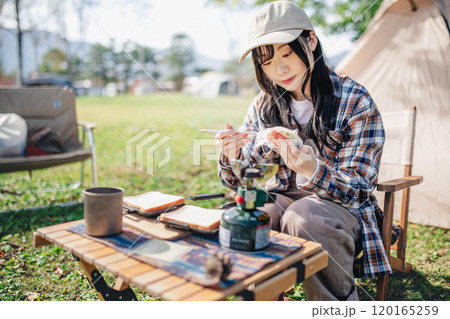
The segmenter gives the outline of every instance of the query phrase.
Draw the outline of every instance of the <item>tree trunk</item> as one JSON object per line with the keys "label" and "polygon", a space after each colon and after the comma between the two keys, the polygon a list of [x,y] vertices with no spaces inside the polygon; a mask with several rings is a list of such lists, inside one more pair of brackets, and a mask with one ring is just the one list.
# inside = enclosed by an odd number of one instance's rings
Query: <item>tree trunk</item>
{"label": "tree trunk", "polygon": [[17,25],[17,30],[18,50],[18,61],[19,61],[18,65],[17,76],[18,84],[21,85],[23,84],[23,67],[22,46],[22,40],[23,34],[21,29],[20,18],[20,0],[15,0],[16,17]]}

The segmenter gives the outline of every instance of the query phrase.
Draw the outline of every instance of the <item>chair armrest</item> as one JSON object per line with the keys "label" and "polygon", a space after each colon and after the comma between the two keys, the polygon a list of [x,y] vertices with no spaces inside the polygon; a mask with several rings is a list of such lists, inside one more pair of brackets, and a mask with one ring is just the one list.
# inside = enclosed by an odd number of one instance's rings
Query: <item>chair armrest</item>
{"label": "chair armrest", "polygon": [[89,122],[80,120],[76,122],[79,125],[83,128],[82,133],[82,138],[81,142],[84,146],[85,142],[85,136],[87,131],[87,133],[90,147],[92,163],[92,167],[94,186],[97,186],[98,182],[97,170],[96,159],[96,155],[94,139],[94,133],[93,129],[96,128],[96,124]]}
{"label": "chair armrest", "polygon": [[377,188],[378,191],[387,192],[393,192],[405,189],[410,187],[416,185],[420,184],[423,180],[423,176],[409,176],[401,178],[380,183],[378,183]]}
{"label": "chair armrest", "polygon": [[81,121],[77,121],[77,124],[83,127],[84,129],[91,130],[95,128],[96,128],[96,124],[94,123],[89,122],[80,120]]}

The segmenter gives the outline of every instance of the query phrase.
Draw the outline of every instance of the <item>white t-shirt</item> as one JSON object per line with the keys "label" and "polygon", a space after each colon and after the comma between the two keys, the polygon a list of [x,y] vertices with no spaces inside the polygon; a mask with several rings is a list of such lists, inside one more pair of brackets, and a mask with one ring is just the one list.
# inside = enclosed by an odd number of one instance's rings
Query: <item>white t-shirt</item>
{"label": "white t-shirt", "polygon": [[307,99],[300,101],[298,101],[292,98],[291,103],[291,108],[294,116],[300,125],[307,124],[309,121],[313,113],[313,102]]}
{"label": "white t-shirt", "polygon": [[[292,98],[291,107],[293,114],[295,118],[302,127],[302,128],[306,126],[310,119],[313,113],[313,109],[314,107],[312,101],[307,99],[300,101],[298,101]],[[308,180],[307,178],[297,173],[296,182],[298,186],[305,184]]]}

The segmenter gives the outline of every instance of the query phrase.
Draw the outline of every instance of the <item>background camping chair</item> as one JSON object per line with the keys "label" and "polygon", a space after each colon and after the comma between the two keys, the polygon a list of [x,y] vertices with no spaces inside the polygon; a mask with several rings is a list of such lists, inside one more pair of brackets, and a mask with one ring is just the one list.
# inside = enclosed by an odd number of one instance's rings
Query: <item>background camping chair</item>
{"label": "background camping chair", "polygon": [[[31,172],[35,170],[53,167],[70,163],[81,162],[80,179],[68,187],[62,187],[58,189],[48,189],[39,191],[67,190],[76,188],[83,184],[84,172],[84,161],[91,159],[93,185],[97,186],[96,158],[93,132],[95,124],[77,120],[74,91],[66,87],[36,87],[34,88],[0,88],[0,113],[14,113],[25,119],[28,131],[46,127],[53,129],[61,135],[63,151],[59,153],[35,156],[0,157],[0,174],[22,171],[28,171],[31,180]],[[85,148],[86,138],[86,134],[89,142],[89,148]],[[82,130],[81,139],[79,135],[79,126]]]}
{"label": "background camping chair", "polygon": [[[383,180],[383,174],[388,173],[391,177],[395,169],[398,173],[399,168],[403,168],[403,177],[401,178],[378,183],[377,188],[377,194],[380,204],[383,202],[379,195],[384,195],[383,218],[381,231],[383,243],[392,269],[404,272],[409,272],[413,266],[405,261],[410,193],[410,187],[419,184],[423,181],[423,176],[411,176],[412,172],[416,115],[416,109],[415,105],[407,110],[395,112],[382,113],[382,118],[386,134],[386,139],[381,162],[381,167],[379,180]],[[394,199],[396,191],[402,191],[402,200],[399,209],[399,220],[400,234],[395,245],[392,245],[392,226],[394,215]],[[386,300],[387,296],[388,282],[389,276],[378,277],[377,292],[377,300]],[[391,256],[391,248],[397,250],[397,256]],[[359,271],[355,269],[355,276],[360,275]]]}

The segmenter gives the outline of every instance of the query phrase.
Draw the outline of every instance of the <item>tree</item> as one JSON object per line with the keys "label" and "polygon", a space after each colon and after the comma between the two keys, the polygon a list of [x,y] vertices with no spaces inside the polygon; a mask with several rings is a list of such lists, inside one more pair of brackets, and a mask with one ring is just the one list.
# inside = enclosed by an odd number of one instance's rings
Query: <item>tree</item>
{"label": "tree", "polygon": [[19,63],[18,68],[18,76],[19,84],[22,85],[23,81],[23,58],[22,49],[23,41],[22,43],[23,33],[21,28],[20,11],[20,0],[15,0],[15,10],[16,14],[17,30],[18,50],[18,59]]}
{"label": "tree", "polygon": [[90,68],[89,66],[90,74],[91,78],[100,80],[102,85],[108,83],[110,79],[113,74],[111,67],[115,64],[112,60],[113,56],[111,48],[105,46],[101,44],[95,43],[90,49],[89,56],[89,60]]}
{"label": "tree", "polygon": [[[297,4],[309,14],[314,25],[320,27],[325,31],[334,34],[339,34],[345,32],[350,32],[355,40],[359,38],[365,30],[382,2],[382,0],[298,0],[293,2]],[[246,7],[251,6],[260,6],[273,1],[269,0],[255,0],[251,1],[235,0],[208,0],[208,2],[214,5],[229,8],[236,6]]]}
{"label": "tree", "polygon": [[125,87],[125,91],[128,92],[129,86],[129,80],[138,74],[142,76],[146,73],[150,74],[148,70],[155,62],[155,59],[153,49],[135,44],[136,43],[126,42],[122,47],[117,54],[116,75],[117,79],[123,81]]}
{"label": "tree", "polygon": [[65,1],[56,1],[53,5],[53,12],[56,18],[58,26],[58,35],[63,41],[65,49],[65,55],[67,63],[67,73],[72,76],[72,60],[70,46],[70,42],[67,37],[66,16],[66,10],[65,5],[66,5]]}
{"label": "tree", "polygon": [[161,74],[157,71],[155,69],[156,62],[155,53],[153,49],[149,47],[143,46],[136,44],[134,48],[131,52],[131,56],[132,56],[135,62],[133,66],[135,71],[134,76],[137,76],[142,82],[145,78],[149,78],[156,83],[160,75]]}
{"label": "tree", "polygon": [[71,75],[72,79],[76,80],[80,80],[85,78],[83,76],[84,64],[80,57],[76,56],[73,56],[71,59]]}
{"label": "tree", "polygon": [[68,59],[65,53],[58,49],[52,49],[44,55],[43,59],[43,63],[39,67],[39,72],[48,73],[69,74],[68,64]]}
{"label": "tree", "polygon": [[[72,70],[72,61],[76,61],[76,57],[72,55],[72,51],[70,47],[70,43],[67,38],[67,25],[66,12],[70,3],[82,12],[81,5],[83,9],[94,6],[100,1],[96,0],[81,0],[75,3],[69,0],[43,0],[39,1],[31,0],[0,0],[0,25],[6,21],[14,21],[16,25],[16,31],[18,46],[17,54],[18,58],[17,82],[22,83],[24,78],[23,73],[23,38],[26,33],[29,32],[33,42],[34,48],[38,46],[33,38],[34,34],[32,31],[39,29],[42,30],[49,26],[57,26],[57,32],[64,44],[64,50],[67,57],[68,69],[72,77],[78,70]],[[84,17],[80,12],[80,30],[84,30],[85,22]]]}
{"label": "tree", "polygon": [[[88,12],[93,8],[99,5],[99,0],[80,0],[76,2],[71,1],[78,13],[79,37],[79,42],[78,46],[74,48],[74,52],[80,52],[85,52],[88,44],[86,42],[86,30],[90,20],[86,16],[86,12]],[[86,78],[87,74],[86,66],[88,63],[85,59],[79,56],[75,53],[75,56],[70,59],[72,63],[70,65],[72,68],[72,77],[75,78],[82,79]]]}
{"label": "tree", "polygon": [[125,92],[128,92],[129,87],[128,82],[131,76],[133,69],[133,65],[135,60],[131,53],[129,53],[130,49],[128,49],[134,45],[128,42],[123,45],[123,49],[120,50],[117,54],[117,58],[118,60],[116,66],[116,73],[118,80],[124,81],[125,88]]}
{"label": "tree", "polygon": [[177,33],[172,36],[171,43],[168,54],[165,58],[174,71],[173,75],[169,78],[175,82],[175,86],[177,91],[181,90],[183,85],[183,81],[186,76],[186,68],[194,62],[194,44],[190,37],[183,33]]}
{"label": "tree", "polygon": [[36,28],[37,23],[32,20],[37,16],[44,21],[49,18],[31,13],[32,8],[42,5],[42,1],[24,0],[0,0],[0,14],[2,15],[0,22],[7,20],[14,20],[16,25],[16,33],[18,46],[17,55],[18,58],[17,79],[18,84],[22,84],[24,80],[23,69],[23,38],[25,33]]}
{"label": "tree", "polygon": [[154,51],[152,48],[143,46],[136,44],[134,48],[131,53],[131,55],[135,61],[137,61],[139,65],[138,66],[138,74],[142,75],[145,73],[150,73],[149,70],[156,62],[155,57]]}

